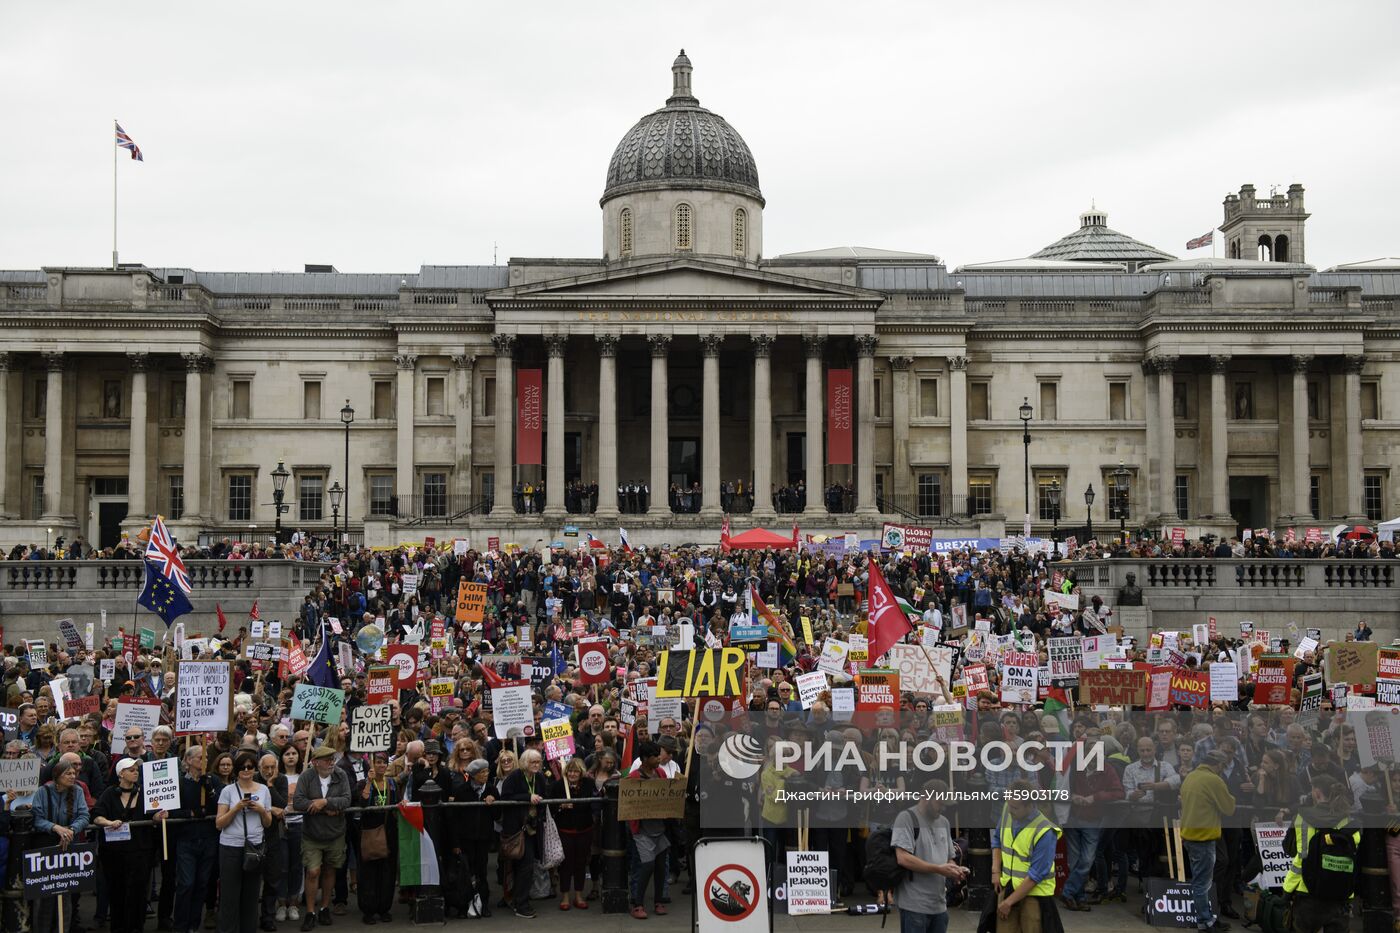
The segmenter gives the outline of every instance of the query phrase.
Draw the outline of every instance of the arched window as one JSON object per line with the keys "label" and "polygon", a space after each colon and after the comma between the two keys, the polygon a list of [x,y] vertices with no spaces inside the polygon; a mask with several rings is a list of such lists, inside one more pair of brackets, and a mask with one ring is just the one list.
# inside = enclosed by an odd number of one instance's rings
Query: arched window
{"label": "arched window", "polygon": [[734,211],[733,230],[733,251],[736,256],[743,257],[746,253],[746,212],[743,208],[739,208]]}
{"label": "arched window", "polygon": [[633,237],[632,214],[630,208],[622,208],[619,217],[619,252],[622,257],[630,256],[633,249]]}
{"label": "arched window", "polygon": [[692,212],[690,204],[682,203],[675,208],[675,246],[677,251],[692,251]]}
{"label": "arched window", "polygon": [[1240,259],[1240,245],[1238,240],[1234,240],[1230,242],[1229,253],[1229,257],[1235,259]]}
{"label": "arched window", "polygon": [[1286,235],[1281,234],[1275,237],[1274,244],[1274,257],[1277,262],[1289,262],[1289,241]]}
{"label": "arched window", "polygon": [[1273,257],[1272,240],[1266,233],[1258,238],[1258,249],[1257,258],[1261,261],[1272,261]]}

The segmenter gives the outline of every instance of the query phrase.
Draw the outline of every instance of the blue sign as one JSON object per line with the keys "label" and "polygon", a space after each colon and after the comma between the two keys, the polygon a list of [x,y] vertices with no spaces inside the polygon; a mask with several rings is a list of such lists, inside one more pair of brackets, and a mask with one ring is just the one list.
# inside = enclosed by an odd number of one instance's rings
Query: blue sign
{"label": "blue sign", "polygon": [[565,525],[563,532],[565,536],[572,537],[577,537],[579,533],[579,528],[575,525]]}
{"label": "blue sign", "polygon": [[766,643],[769,637],[769,631],[767,625],[731,625],[729,629],[729,638],[731,644],[751,642],[762,642]]}

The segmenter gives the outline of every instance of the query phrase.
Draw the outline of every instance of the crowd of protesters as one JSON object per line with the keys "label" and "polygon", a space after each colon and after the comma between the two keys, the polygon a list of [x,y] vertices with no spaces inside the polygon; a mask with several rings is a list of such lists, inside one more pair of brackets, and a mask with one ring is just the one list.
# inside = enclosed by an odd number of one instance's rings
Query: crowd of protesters
{"label": "crowd of protesters", "polygon": [[[991,786],[1069,790],[1065,800],[991,817],[1017,827],[1041,820],[1067,839],[1067,874],[1057,904],[1070,912],[1126,897],[1128,878],[1160,875],[1167,853],[1161,832],[1113,827],[1113,807],[1134,805],[1179,818],[1202,925],[1222,930],[1239,909],[1257,857],[1250,832],[1220,825],[1233,807],[1251,808],[1269,820],[1340,820],[1363,809],[1393,813],[1400,776],[1362,765],[1354,731],[1326,698],[1305,716],[1299,710],[1302,687],[1321,659],[1305,652],[1292,671],[1291,704],[1254,708],[1252,675],[1240,677],[1239,701],[1203,708],[1056,712],[1047,703],[1003,704],[995,648],[1001,641],[1045,658],[1049,638],[1104,633],[1113,623],[1113,609],[1097,597],[1068,612],[1052,594],[1078,595],[1073,563],[1015,549],[941,554],[818,550],[729,552],[696,548],[455,551],[451,547],[339,550],[303,535],[272,553],[224,541],[187,557],[276,556],[325,561],[320,579],[284,631],[310,648],[323,639],[350,643],[356,663],[339,673],[348,711],[368,700],[359,632],[373,625],[388,644],[417,641],[440,616],[451,646],[434,671],[453,680],[453,697],[436,705],[422,683],[393,697],[394,746],[387,754],[352,754],[346,724],[325,728],[290,718],[296,678],[279,665],[247,658],[252,620],[205,643],[204,652],[233,661],[234,729],[195,738],[173,736],[167,726],[113,733],[119,698],[154,695],[169,713],[178,689],[170,651],[141,651],[110,685],[92,673],[111,652],[49,644],[45,665],[31,664],[25,645],[5,645],[0,690],[16,717],[3,754],[42,758],[41,788],[28,801],[10,792],[5,821],[32,808],[32,847],[96,837],[101,851],[98,893],[68,900],[68,930],[107,924],[117,933],[144,929],[248,933],[290,921],[307,930],[355,910],[364,924],[388,921],[420,894],[399,882],[395,804],[416,799],[430,779],[454,802],[514,805],[450,809],[440,859],[450,909],[465,917],[489,917],[493,907],[529,919],[538,900],[556,896],[559,911],[596,909],[602,875],[603,786],[626,774],[644,779],[685,773],[691,790],[683,819],[638,821],[628,827],[628,899],[633,917],[668,913],[673,890],[695,891],[688,843],[699,837],[703,781],[729,781],[747,816],[734,831],[765,835],[780,853],[798,842],[779,791],[802,786],[803,772],[770,759],[752,781],[729,780],[716,765],[720,741],[732,729],[747,732],[768,749],[778,737],[853,740],[873,764],[868,786],[912,789],[912,776],[880,772],[876,752],[884,743],[923,741],[935,733],[937,707],[964,706],[963,735],[1017,745],[1059,736],[1083,749],[1102,746],[1109,766],[1089,774],[1011,769],[979,776]],[[903,693],[899,709],[866,730],[836,715],[830,691],[805,708],[797,699],[796,677],[817,668],[822,642],[858,632],[874,568],[907,605],[914,643],[926,628],[959,651],[934,694]],[[697,724],[691,703],[651,734],[622,722],[624,701],[655,669],[669,633],[690,622],[696,639],[724,645],[731,623],[750,620],[750,593],[773,609],[797,650],[776,667],[750,667],[742,720]],[[546,761],[539,736],[495,736],[486,666],[548,657],[551,674],[535,684],[534,704],[563,703],[572,713],[575,756]],[[850,812],[817,811],[809,845],[828,851],[839,896],[850,896],[861,877],[870,831],[892,822],[916,863],[941,866],[899,812],[871,811],[850,828]],[[140,762],[165,757],[179,758],[182,808],[150,818],[141,795]],[[583,687],[571,660],[576,620],[607,644],[614,675],[606,684]],[[49,680],[61,672],[99,697],[99,713],[58,721]],[[1223,663],[1248,646],[1244,635],[1215,634],[1206,642],[1180,641],[1187,669]],[[1044,865],[1031,858],[1034,888],[999,891],[1008,913],[1056,909],[1043,897]],[[479,626],[455,621],[453,596],[462,580],[485,584],[488,606]],[[966,698],[963,670],[990,647],[985,688]],[[1020,837],[992,833],[998,889]],[[910,881],[889,898],[912,916],[924,905]],[[57,930],[55,903],[36,901],[33,930]],[[1400,876],[1400,842],[1386,838],[1392,887]],[[1123,662],[1146,661],[1149,644],[1124,641]],[[936,812],[920,810],[919,826],[947,824]],[[1369,640],[1373,633],[1362,621],[1346,639]],[[562,855],[546,859],[545,839],[556,836]],[[967,872],[945,867],[934,873],[956,882]],[[166,857],[157,821],[169,817]]]}

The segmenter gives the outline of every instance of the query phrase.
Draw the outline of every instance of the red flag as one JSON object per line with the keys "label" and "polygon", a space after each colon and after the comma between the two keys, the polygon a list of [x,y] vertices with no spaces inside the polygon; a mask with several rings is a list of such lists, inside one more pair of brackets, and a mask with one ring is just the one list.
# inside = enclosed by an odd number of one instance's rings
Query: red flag
{"label": "red flag", "polygon": [[624,774],[628,773],[634,757],[634,741],[636,725],[626,727],[627,731],[621,766],[620,767]]}
{"label": "red flag", "polygon": [[487,663],[483,663],[481,667],[484,679],[488,688],[499,688],[505,686],[507,681],[496,672],[491,664]]}
{"label": "red flag", "polygon": [[221,634],[224,631],[227,624],[227,620],[222,610],[220,605],[216,602],[216,612],[218,620],[218,630]]}
{"label": "red flag", "polygon": [[876,564],[872,562],[869,569],[868,654],[866,666],[871,667],[893,646],[912,630],[912,626]]}
{"label": "red flag", "polygon": [[253,620],[260,620],[258,605],[256,598],[249,611],[249,618]]}

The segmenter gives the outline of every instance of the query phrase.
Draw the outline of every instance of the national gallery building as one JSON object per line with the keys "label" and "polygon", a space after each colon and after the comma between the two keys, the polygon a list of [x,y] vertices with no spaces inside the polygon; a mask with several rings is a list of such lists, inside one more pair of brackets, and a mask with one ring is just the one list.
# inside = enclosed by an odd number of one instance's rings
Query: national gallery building
{"label": "national gallery building", "polygon": [[847,247],[765,256],[763,195],[755,158],[738,132],[695,97],[689,58],[674,60],[670,98],[626,131],[611,156],[601,197],[602,247],[598,258],[523,258],[492,266],[425,266],[410,274],[210,272],[141,266],[0,271],[0,545],[78,537],[104,547],[160,512],[184,542],[205,535],[266,539],[277,525],[382,544],[433,536],[529,543],[559,539],[569,525],[614,542],[620,524],[635,542],[716,542],[721,520],[808,532],[873,531],[884,521],[945,527],[949,537],[1019,535],[1027,518],[1037,535],[1185,527],[1191,535],[1387,519],[1397,514],[1400,422],[1400,259],[1355,262],[1320,271],[1307,264],[1303,186],[1264,196],[1249,184],[1225,198],[1219,232],[1227,259],[1183,260],[1110,228],[1107,214],[1091,208],[1059,242],[1025,244],[1028,258],[948,267],[935,255]]}

